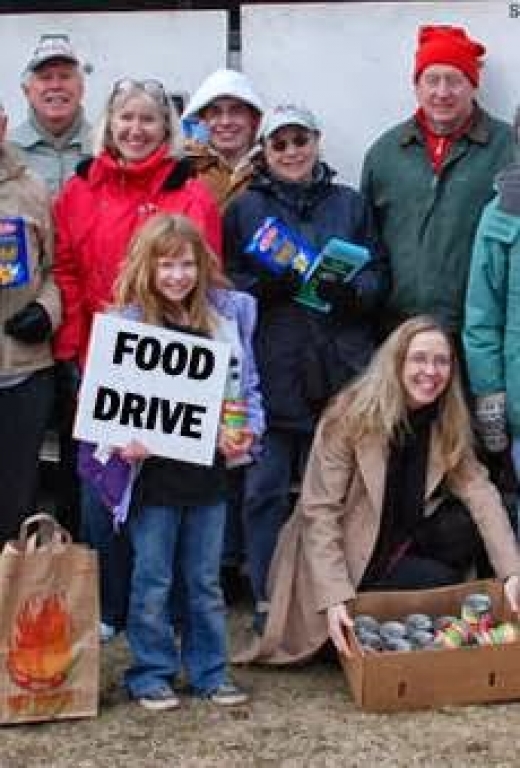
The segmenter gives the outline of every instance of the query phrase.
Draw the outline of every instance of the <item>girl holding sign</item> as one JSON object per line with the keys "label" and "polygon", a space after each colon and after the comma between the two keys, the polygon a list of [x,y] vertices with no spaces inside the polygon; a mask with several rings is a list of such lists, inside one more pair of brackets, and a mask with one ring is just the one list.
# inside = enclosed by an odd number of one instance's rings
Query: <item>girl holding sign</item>
{"label": "girl holding sign", "polygon": [[[134,555],[127,634],[134,661],[124,678],[131,696],[145,707],[155,710],[174,708],[180,703],[170,683],[184,666],[194,693],[219,705],[235,705],[245,702],[248,696],[227,679],[225,610],[219,583],[219,570],[226,509],[226,463],[253,453],[263,429],[263,415],[251,343],[257,307],[251,296],[231,290],[218,268],[217,260],[193,225],[184,217],[161,214],[148,221],[134,239],[116,289],[116,302],[123,315],[148,323],[231,343],[232,352],[226,392],[233,399],[235,421],[221,427],[214,464],[208,467],[154,456],[135,440],[120,453],[128,461],[143,461],[133,488],[132,505],[128,523]],[[182,637],[180,654],[174,643],[171,621],[171,596],[176,574],[182,582],[182,600],[176,611],[179,616]],[[238,404],[243,403],[244,425],[236,424]]]}

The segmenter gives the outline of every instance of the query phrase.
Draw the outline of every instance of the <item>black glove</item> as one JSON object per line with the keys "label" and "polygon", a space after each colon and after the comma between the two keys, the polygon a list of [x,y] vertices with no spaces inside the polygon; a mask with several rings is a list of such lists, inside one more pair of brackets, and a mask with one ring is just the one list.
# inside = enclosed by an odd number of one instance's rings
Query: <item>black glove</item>
{"label": "black glove", "polygon": [[4,325],[5,333],[11,336],[17,340],[29,344],[35,344],[44,342],[51,336],[52,330],[51,320],[43,305],[37,302],[33,301],[6,321]]}
{"label": "black glove", "polygon": [[316,292],[319,298],[327,302],[331,305],[331,311],[335,313],[356,313],[360,308],[360,302],[359,295],[355,287],[350,283],[343,281],[341,276],[333,273],[326,273],[320,279],[316,287]]}
{"label": "black glove", "polygon": [[302,284],[302,277],[295,271],[290,269],[278,275],[262,275],[256,284],[254,290],[256,297],[260,302],[267,303],[281,302],[289,299],[296,295]]}

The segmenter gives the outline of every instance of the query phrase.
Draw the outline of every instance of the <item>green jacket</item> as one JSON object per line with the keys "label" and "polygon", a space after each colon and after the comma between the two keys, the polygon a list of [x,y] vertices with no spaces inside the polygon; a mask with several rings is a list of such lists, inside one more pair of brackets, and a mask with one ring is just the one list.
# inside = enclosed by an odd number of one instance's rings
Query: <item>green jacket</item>
{"label": "green jacket", "polygon": [[466,312],[463,337],[471,388],[476,396],[506,392],[507,423],[514,437],[520,437],[520,216],[505,213],[497,207],[498,197],[485,208],[477,231],[472,258],[466,303]]}
{"label": "green jacket", "polygon": [[476,105],[475,119],[470,128],[451,148],[439,175],[435,175],[428,157],[422,131],[414,118],[395,127],[381,136],[366,153],[362,175],[362,190],[373,210],[376,227],[382,245],[389,253],[392,278],[389,312],[397,321],[421,313],[435,314],[455,331],[461,331],[464,299],[473,240],[482,209],[493,195],[493,181],[496,173],[512,161],[514,144],[511,128],[505,123],[493,118]]}
{"label": "green jacket", "polygon": [[11,142],[17,146],[23,153],[28,166],[44,180],[53,195],[57,194],[68,179],[74,174],[77,164],[83,159],[91,154],[91,127],[85,117],[82,108],[78,114],[72,126],[62,135],[58,137],[52,135],[41,126],[34,112],[30,109],[28,119],[14,130],[9,137]]}

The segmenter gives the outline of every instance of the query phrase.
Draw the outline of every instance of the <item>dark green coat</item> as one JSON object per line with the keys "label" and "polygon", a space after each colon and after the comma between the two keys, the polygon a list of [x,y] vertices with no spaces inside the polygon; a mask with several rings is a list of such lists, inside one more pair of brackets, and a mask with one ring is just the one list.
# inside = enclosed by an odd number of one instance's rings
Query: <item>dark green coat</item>
{"label": "dark green coat", "polygon": [[392,283],[389,311],[396,321],[421,313],[434,314],[455,331],[461,331],[464,300],[473,240],[482,209],[493,195],[493,181],[497,173],[513,160],[513,138],[511,128],[505,123],[493,118],[476,105],[475,119],[467,133],[454,143],[438,176],[434,172],[427,154],[423,133],[414,117],[383,134],[372,146],[365,157],[362,175],[362,190],[373,210],[377,232],[383,248],[387,249],[390,260]]}

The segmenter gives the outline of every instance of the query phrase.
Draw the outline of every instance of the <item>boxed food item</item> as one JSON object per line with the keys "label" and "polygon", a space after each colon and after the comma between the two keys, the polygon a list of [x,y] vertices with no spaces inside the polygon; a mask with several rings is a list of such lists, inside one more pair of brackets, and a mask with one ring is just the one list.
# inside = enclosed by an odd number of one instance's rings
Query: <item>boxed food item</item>
{"label": "boxed food item", "polygon": [[[380,651],[363,648],[352,634],[353,658],[340,657],[356,705],[368,712],[393,712],[455,705],[510,701],[520,699],[520,641],[516,639],[506,642],[446,647],[432,646],[425,649]],[[496,623],[504,622],[511,618],[502,583],[495,580],[469,582],[451,587],[417,591],[383,592],[369,592],[360,594],[354,602],[353,616],[368,615],[380,621],[401,620],[413,613],[433,617],[460,616],[462,606],[467,596],[487,594],[491,602],[491,612]]]}

